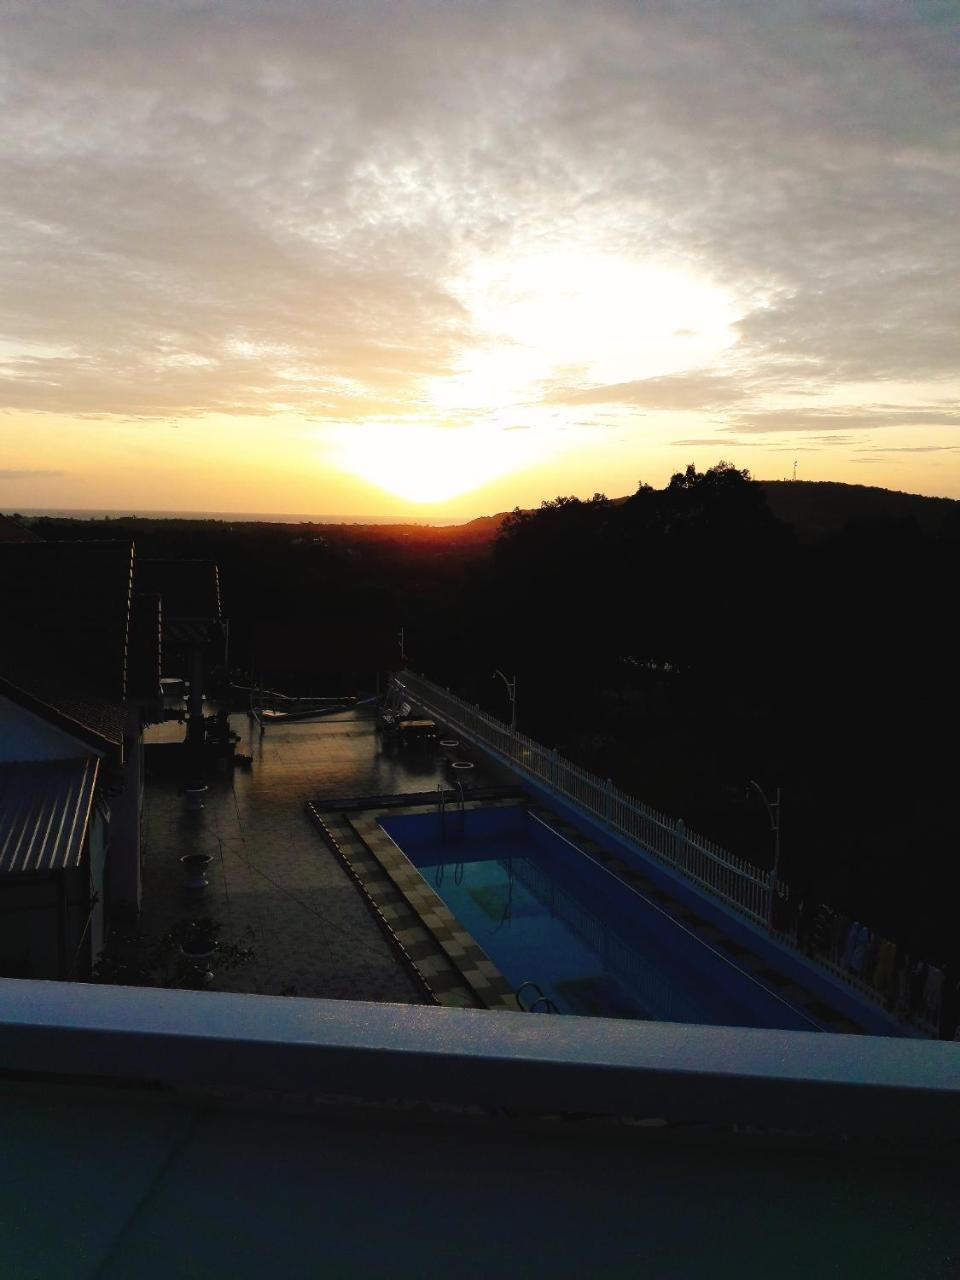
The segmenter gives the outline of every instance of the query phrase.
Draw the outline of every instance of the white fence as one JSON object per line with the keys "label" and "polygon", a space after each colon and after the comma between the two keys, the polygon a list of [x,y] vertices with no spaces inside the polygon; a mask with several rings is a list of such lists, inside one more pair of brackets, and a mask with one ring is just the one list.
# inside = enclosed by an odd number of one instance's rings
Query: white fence
{"label": "white fence", "polygon": [[[673,820],[628,795],[607,780],[603,780],[420,676],[405,670],[392,678],[396,689],[436,719],[499,753],[521,771],[589,812],[679,874],[703,888],[778,939],[886,1011],[893,1009],[889,996],[866,977],[857,976],[824,951],[800,946],[793,926],[787,932],[772,928],[771,910],[777,889],[790,896],[787,886],[708,839],[686,828],[682,820]],[[937,1010],[898,1007],[893,1014],[900,1022],[914,1026],[927,1035],[937,1036]]]}
{"label": "white fence", "polygon": [[498,752],[522,771],[589,812],[688,879],[705,888],[754,922],[767,926],[772,886],[770,877],[752,865],[641,802],[593,774],[497,720],[422,677],[405,670],[393,678],[396,687],[435,718]]}

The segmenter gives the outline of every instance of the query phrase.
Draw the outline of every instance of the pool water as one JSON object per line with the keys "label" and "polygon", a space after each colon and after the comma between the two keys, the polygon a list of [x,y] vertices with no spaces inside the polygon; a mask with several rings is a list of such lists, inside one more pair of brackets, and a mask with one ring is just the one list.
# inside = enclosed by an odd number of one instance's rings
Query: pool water
{"label": "pool water", "polygon": [[[695,935],[656,904],[632,889],[522,806],[383,817],[379,823],[517,991],[525,982],[535,983],[561,1013],[679,1022],[811,1030],[819,1025]],[[524,992],[526,1005],[537,997],[530,987]]]}

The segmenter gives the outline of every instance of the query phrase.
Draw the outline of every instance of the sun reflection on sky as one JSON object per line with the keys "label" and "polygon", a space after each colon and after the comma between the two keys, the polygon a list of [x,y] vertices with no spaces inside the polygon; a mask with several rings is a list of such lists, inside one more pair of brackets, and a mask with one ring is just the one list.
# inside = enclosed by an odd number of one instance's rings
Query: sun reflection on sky
{"label": "sun reflection on sky", "polygon": [[417,422],[362,421],[336,432],[329,456],[335,466],[392,494],[420,503],[440,502],[552,457],[572,446],[556,429],[566,424],[564,413],[542,402],[544,395],[564,389],[662,376],[716,362],[735,341],[736,302],[728,293],[684,268],[645,260],[637,261],[575,245],[474,260],[450,286],[466,312],[474,338],[453,373],[425,379],[422,418]]}
{"label": "sun reflection on sky", "polygon": [[337,467],[409,502],[429,504],[441,502],[480,487],[501,476],[547,460],[558,448],[557,442],[545,441],[539,431],[508,431],[485,424],[457,427],[379,422],[338,427],[331,443],[331,459]]}

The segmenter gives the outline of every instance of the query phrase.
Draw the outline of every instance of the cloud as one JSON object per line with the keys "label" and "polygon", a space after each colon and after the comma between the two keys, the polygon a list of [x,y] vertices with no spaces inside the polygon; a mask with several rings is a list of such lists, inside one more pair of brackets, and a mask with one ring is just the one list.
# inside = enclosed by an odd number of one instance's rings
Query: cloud
{"label": "cloud", "polygon": [[732,377],[697,371],[690,373],[673,374],[630,382],[583,388],[557,389],[544,396],[544,402],[569,405],[611,403],[660,410],[697,410],[710,409],[742,400],[746,394],[741,385]]}
{"label": "cloud", "polygon": [[862,449],[855,452],[886,453],[921,453],[944,452],[955,452],[960,450],[960,445],[925,445],[923,446],[907,446],[889,447],[877,446],[870,449]]}
{"label": "cloud", "polygon": [[669,442],[676,446],[703,447],[716,447],[720,446],[727,447],[741,444],[742,442],[718,436],[708,437],[681,439],[677,439]]}
{"label": "cloud", "polygon": [[0,481],[13,481],[43,479],[59,477],[65,474],[63,471],[57,470],[33,469],[12,469],[0,468]]}
{"label": "cloud", "polygon": [[893,408],[882,405],[871,406],[867,405],[826,410],[818,409],[752,410],[736,415],[724,430],[753,433],[828,431],[859,431],[886,428],[906,428],[951,426],[960,428],[960,409],[944,408],[937,406],[919,406],[913,409]]}
{"label": "cloud", "polygon": [[[9,0],[0,16],[3,136],[0,151],[0,340],[4,340],[0,408],[93,414],[271,413],[282,407],[325,418],[422,410],[429,379],[457,374],[469,354],[497,342],[466,306],[457,283],[466,267],[534,246],[589,242],[627,260],[673,262],[738,299],[736,374],[726,379],[708,371],[552,389],[546,402],[689,410],[735,406],[756,391],[818,392],[852,380],[941,380],[955,377],[960,263],[960,169],[956,157],[960,79],[948,6],[816,0],[800,10],[776,0],[730,0],[722,9],[699,0],[639,6],[623,0],[448,4],[318,0],[78,0],[64,7]],[[813,430],[829,423],[794,413],[734,419],[735,431]]]}

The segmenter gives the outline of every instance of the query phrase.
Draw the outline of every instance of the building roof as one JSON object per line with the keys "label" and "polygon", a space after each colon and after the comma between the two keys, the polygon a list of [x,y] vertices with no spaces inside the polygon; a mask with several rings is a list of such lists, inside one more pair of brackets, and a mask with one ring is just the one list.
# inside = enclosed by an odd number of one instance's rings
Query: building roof
{"label": "building roof", "polygon": [[74,759],[5,764],[0,772],[0,875],[47,872],[78,866],[81,857],[99,765],[97,756]]}
{"label": "building roof", "polygon": [[122,742],[127,673],[134,551],[131,540],[114,542],[49,542],[0,545],[0,595],[5,607],[0,629],[0,676],[15,698],[18,690],[32,700],[32,708],[42,714],[45,708],[115,744]]}

